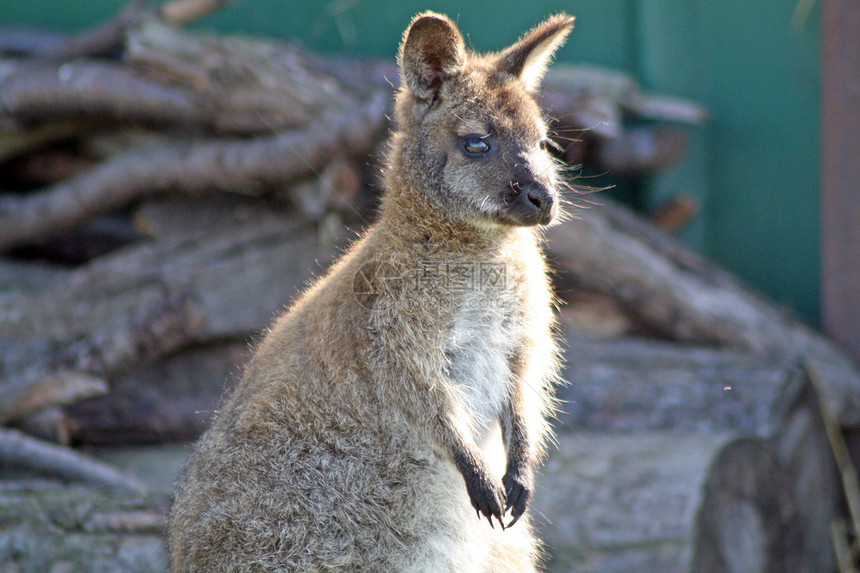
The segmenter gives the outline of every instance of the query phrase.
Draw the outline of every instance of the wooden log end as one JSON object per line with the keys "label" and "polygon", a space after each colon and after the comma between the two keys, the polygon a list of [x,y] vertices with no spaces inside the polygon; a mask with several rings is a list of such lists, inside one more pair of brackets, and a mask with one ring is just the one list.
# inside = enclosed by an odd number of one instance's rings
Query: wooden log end
{"label": "wooden log end", "polygon": [[805,559],[800,520],[793,510],[791,488],[766,440],[711,434],[681,436],[655,432],[644,434],[561,434],[558,452],[550,458],[538,483],[533,515],[540,516],[542,535],[548,546],[552,570],[574,570],[580,573],[628,573],[632,571],[669,571],[707,573],[729,571],[767,572],[796,570],[788,565]]}
{"label": "wooden log end", "polygon": [[803,527],[794,508],[791,483],[772,452],[760,439],[741,439],[731,443],[715,457],[704,488],[703,499],[696,521],[695,551],[691,571],[712,572],[729,570],[759,572],[796,570],[795,565],[808,561],[808,555],[804,555]]}

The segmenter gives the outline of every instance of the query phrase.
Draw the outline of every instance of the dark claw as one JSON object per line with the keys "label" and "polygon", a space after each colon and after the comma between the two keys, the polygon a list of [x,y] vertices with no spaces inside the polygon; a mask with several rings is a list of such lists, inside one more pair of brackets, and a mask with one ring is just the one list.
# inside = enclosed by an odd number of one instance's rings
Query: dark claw
{"label": "dark claw", "polygon": [[501,519],[504,515],[504,490],[501,485],[495,486],[492,479],[487,473],[478,471],[473,473],[466,482],[466,487],[469,493],[469,497],[478,519],[482,517],[486,517],[492,528],[495,529],[493,522],[494,517],[504,526]]}
{"label": "dark claw", "polygon": [[475,509],[478,518],[485,516],[490,524],[494,529],[493,516],[504,527],[502,520],[505,512],[503,508],[505,497],[503,484],[501,483],[489,473],[483,463],[465,456],[454,460],[464,478],[467,491],[472,505]]}
{"label": "dark claw", "polygon": [[506,502],[505,513],[513,507],[517,507],[525,489],[520,485],[512,482],[507,486],[506,497]]}
{"label": "dark claw", "polygon": [[531,481],[529,477],[524,478],[519,474],[506,474],[503,479],[506,493],[506,499],[505,514],[509,511],[513,519],[508,523],[506,527],[510,527],[514,525],[525,512],[531,492]]}
{"label": "dark claw", "polygon": [[506,513],[513,508],[511,515],[514,517],[506,527],[510,527],[515,524],[524,512],[525,507],[520,505],[520,499],[523,498],[525,491],[521,486],[517,487],[511,487],[509,489],[505,511]]}

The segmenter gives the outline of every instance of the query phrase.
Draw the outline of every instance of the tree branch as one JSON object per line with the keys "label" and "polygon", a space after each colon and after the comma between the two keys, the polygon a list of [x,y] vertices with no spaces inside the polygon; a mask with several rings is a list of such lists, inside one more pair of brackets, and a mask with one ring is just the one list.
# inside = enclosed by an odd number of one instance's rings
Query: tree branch
{"label": "tree branch", "polygon": [[173,0],[151,7],[151,0],[131,0],[113,20],[77,34],[65,35],[25,29],[11,28],[0,28],[0,54],[7,54],[59,61],[90,57],[116,56],[124,46],[128,30],[148,20],[160,19],[164,23],[175,26],[188,24],[205,17],[232,3],[235,0]]}
{"label": "tree branch", "polygon": [[[191,95],[178,88],[148,79],[117,63],[80,60],[62,63],[24,61],[18,64],[9,64],[15,67],[0,78],[0,118],[8,124],[24,124],[34,121],[58,121],[76,117],[96,119],[103,123],[114,121],[155,125],[187,125],[205,122],[208,115],[204,115]],[[93,127],[90,121],[89,130]]]}
{"label": "tree branch", "polygon": [[141,483],[108,465],[90,459],[67,448],[47,443],[27,436],[17,430],[0,429],[0,464],[20,470],[25,470],[76,481],[80,481],[132,493],[141,493],[145,488]]}
{"label": "tree branch", "polygon": [[232,3],[235,0],[172,0],[159,6],[159,14],[163,22],[173,25],[180,26],[198,20],[215,12]]}
{"label": "tree branch", "polygon": [[103,395],[108,392],[108,386],[105,380],[88,375],[64,370],[60,370],[39,376],[23,377],[18,379],[6,380],[0,388],[0,424],[17,421],[28,415],[47,408],[72,404],[80,400]]}
{"label": "tree branch", "polygon": [[17,197],[0,197],[0,251],[81,223],[94,216],[110,212],[148,194],[174,189],[190,192],[202,192],[215,189],[248,191],[291,182],[316,173],[335,155],[365,155],[374,147],[385,118],[387,96],[372,98],[355,112],[330,114],[304,130],[245,140],[190,141],[167,144],[155,149],[133,150],[114,157],[89,172],[36,193]]}

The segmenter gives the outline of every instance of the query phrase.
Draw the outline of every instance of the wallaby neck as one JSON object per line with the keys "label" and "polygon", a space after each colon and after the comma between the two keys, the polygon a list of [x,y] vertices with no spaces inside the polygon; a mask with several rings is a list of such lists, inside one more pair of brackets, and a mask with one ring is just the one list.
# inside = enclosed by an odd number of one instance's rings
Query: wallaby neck
{"label": "wallaby neck", "polygon": [[514,237],[520,237],[524,234],[531,234],[529,229],[491,223],[478,223],[460,220],[441,210],[428,196],[417,187],[398,177],[386,180],[387,188],[383,196],[378,219],[384,233],[406,243],[415,243],[458,252],[460,254],[487,252],[495,252]]}

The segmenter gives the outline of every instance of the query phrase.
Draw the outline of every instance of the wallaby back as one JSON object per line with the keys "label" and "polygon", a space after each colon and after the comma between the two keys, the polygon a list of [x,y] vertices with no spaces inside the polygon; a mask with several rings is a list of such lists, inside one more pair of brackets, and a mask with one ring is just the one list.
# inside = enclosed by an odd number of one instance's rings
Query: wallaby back
{"label": "wallaby back", "polygon": [[503,52],[481,56],[467,52],[461,33],[447,17],[427,12],[416,17],[406,31],[399,54],[403,82],[396,100],[397,129],[392,135],[378,220],[321,279],[309,288],[273,326],[257,350],[241,382],[193,453],[170,516],[168,535],[173,571],[534,571],[539,551],[525,512],[534,486],[533,470],[543,451],[557,361],[552,331],[552,302],[536,229],[553,221],[558,211],[557,168],[548,152],[547,129],[533,96],[545,66],[572,27],[572,17],[553,16]]}

